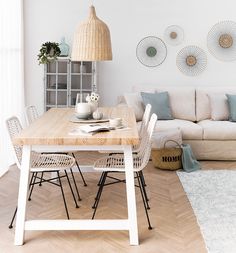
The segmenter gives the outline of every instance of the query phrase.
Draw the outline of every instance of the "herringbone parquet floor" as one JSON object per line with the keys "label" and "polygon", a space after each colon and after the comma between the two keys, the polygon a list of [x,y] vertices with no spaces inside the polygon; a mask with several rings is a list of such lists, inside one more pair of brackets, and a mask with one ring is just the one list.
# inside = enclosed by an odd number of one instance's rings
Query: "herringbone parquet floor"
{"label": "herringbone parquet floor", "polygon": [[[175,172],[158,170],[154,168],[151,161],[144,172],[148,187],[147,188],[151,206],[150,215],[152,224],[154,229],[150,231],[148,230],[142,202],[138,189],[136,190],[140,246],[129,246],[128,232],[124,231],[31,231],[27,231],[25,235],[26,242],[24,246],[14,246],[14,228],[9,230],[8,225],[13,213],[17,199],[19,173],[18,169],[14,166],[0,180],[0,253],[30,253],[34,252],[53,253],[76,252],[85,253],[89,252],[98,253],[116,252],[135,253],[206,253],[204,242],[191,207]],[[27,218],[48,219],[46,218],[64,219],[66,218],[61,195],[59,188],[45,183],[42,187],[36,187],[33,193],[32,201],[28,203],[27,214]],[[125,218],[127,215],[126,207],[125,188],[125,184],[118,184],[105,187],[96,218]],[[96,173],[86,173],[85,176],[88,184],[87,188],[82,185],[80,177],[76,173],[76,178],[79,183],[82,199],[79,210],[75,208],[68,188],[65,180],[63,180],[71,218],[90,218],[92,213],[91,208],[97,188],[96,184],[100,175]],[[236,162],[202,162],[204,169],[236,169]],[[90,163],[98,155],[82,153],[78,155],[81,164],[89,159]]]}

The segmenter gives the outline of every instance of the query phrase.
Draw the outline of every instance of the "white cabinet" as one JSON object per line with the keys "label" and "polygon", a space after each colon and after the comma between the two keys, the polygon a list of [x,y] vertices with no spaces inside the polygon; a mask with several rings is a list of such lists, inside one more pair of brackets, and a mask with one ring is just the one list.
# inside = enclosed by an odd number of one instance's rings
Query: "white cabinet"
{"label": "white cabinet", "polygon": [[71,62],[70,58],[61,57],[56,61],[46,64],[44,68],[44,82],[45,86],[44,103],[44,107],[45,111],[53,107],[71,107],[75,105],[76,97],[77,93],[83,94],[79,97],[82,97],[82,101],[85,102],[85,97],[92,92],[97,92],[96,75],[96,62]]}

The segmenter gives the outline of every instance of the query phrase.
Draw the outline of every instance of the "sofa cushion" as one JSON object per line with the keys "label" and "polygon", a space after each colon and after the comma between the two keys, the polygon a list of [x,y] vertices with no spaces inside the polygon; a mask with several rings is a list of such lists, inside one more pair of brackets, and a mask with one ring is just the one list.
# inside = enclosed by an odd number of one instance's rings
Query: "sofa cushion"
{"label": "sofa cushion", "polygon": [[156,92],[160,92],[167,91],[169,95],[170,104],[172,112],[173,117],[176,119],[181,119],[185,120],[196,121],[195,108],[195,89],[193,88],[186,87],[182,88],[164,87],[162,88],[157,88]]}
{"label": "sofa cushion", "polygon": [[182,145],[182,133],[180,129],[178,128],[174,129],[170,129],[162,131],[156,131],[153,135],[152,140],[152,148],[156,148],[158,149],[165,148],[169,148],[178,147],[178,143],[180,145]]}
{"label": "sofa cushion", "polygon": [[236,95],[226,94],[228,100],[229,110],[230,114],[229,112],[229,120],[235,122],[236,122]]}
{"label": "sofa cushion", "polygon": [[139,92],[143,91],[146,92],[163,92],[167,91],[169,96],[170,105],[172,113],[172,116],[177,119],[181,119],[193,121],[196,121],[195,106],[195,88],[189,87],[180,87],[176,88],[176,87],[161,86],[157,87],[143,86],[137,86],[133,87],[133,91]]}
{"label": "sofa cushion", "polygon": [[179,119],[175,119],[173,120],[158,120],[155,129],[155,131],[162,131],[170,129],[174,129],[178,128],[181,130],[183,139],[200,140],[202,139],[203,132],[202,131],[202,127],[199,125],[190,121],[183,120]]}
{"label": "sofa cushion", "polygon": [[169,120],[173,119],[169,103],[169,99],[168,92],[155,93],[151,93],[141,92],[141,95],[143,99],[143,103],[146,105],[149,104],[152,106],[151,113],[151,114],[154,113],[156,114],[159,120]]}
{"label": "sofa cushion", "polygon": [[197,125],[201,126],[203,130],[203,139],[206,140],[236,140],[236,123],[228,121],[216,121],[208,120],[205,120],[198,122]]}
{"label": "sofa cushion", "polygon": [[215,94],[211,93],[209,94],[208,95],[210,104],[211,114],[211,119],[214,120],[218,121],[221,120],[229,120],[229,107],[226,95],[224,94]]}
{"label": "sofa cushion", "polygon": [[196,120],[199,121],[212,118],[211,117],[211,112],[210,103],[209,99],[208,94],[232,94],[236,94],[236,87],[211,87],[203,88],[205,87],[201,88],[196,88]]}

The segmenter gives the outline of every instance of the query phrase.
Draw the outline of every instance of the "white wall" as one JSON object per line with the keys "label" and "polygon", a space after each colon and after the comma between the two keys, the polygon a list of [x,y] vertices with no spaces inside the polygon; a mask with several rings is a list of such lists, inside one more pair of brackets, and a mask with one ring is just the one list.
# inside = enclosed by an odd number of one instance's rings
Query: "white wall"
{"label": "white wall", "polygon": [[[236,20],[235,10],[236,6],[235,0],[193,0],[121,0],[117,1],[113,0],[94,0],[93,3],[96,7],[97,15],[109,26],[112,38],[113,56],[113,62],[99,62],[99,75],[98,82],[103,104],[112,105],[116,103],[116,97],[126,91],[130,91],[132,86],[137,84],[142,85],[201,86],[217,85],[219,86],[236,85],[236,61],[227,63],[216,60],[207,50],[206,41],[207,33],[214,24],[221,20]],[[73,33],[77,25],[88,16],[88,8],[92,1],[78,0],[25,0],[24,8],[25,18],[25,68],[27,104],[33,104],[43,110],[43,67],[38,65],[37,60],[37,55],[41,44],[47,41],[60,41],[61,36],[65,36],[67,41],[71,44]],[[167,45],[168,49],[168,53],[166,61],[160,66],[155,68],[148,68],[140,64],[136,57],[136,44],[144,37],[150,35],[158,36],[162,38],[164,31],[167,26],[173,24],[179,25],[185,30],[185,39],[183,43],[176,47]],[[176,55],[181,48],[191,44],[197,45],[206,50],[208,57],[208,63],[207,68],[204,73],[196,77],[191,77],[185,76],[176,68]]]}

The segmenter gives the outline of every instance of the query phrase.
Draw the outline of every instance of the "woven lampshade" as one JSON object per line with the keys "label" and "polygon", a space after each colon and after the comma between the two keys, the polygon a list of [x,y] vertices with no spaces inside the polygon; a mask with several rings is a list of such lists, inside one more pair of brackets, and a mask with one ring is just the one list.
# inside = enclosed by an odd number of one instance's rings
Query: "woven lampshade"
{"label": "woven lampshade", "polygon": [[106,24],[97,17],[94,6],[90,6],[90,14],[88,20],[80,24],[76,30],[74,36],[72,51],[71,58],[72,61],[101,61],[112,60],[112,51],[111,44],[110,33],[109,29]]}

